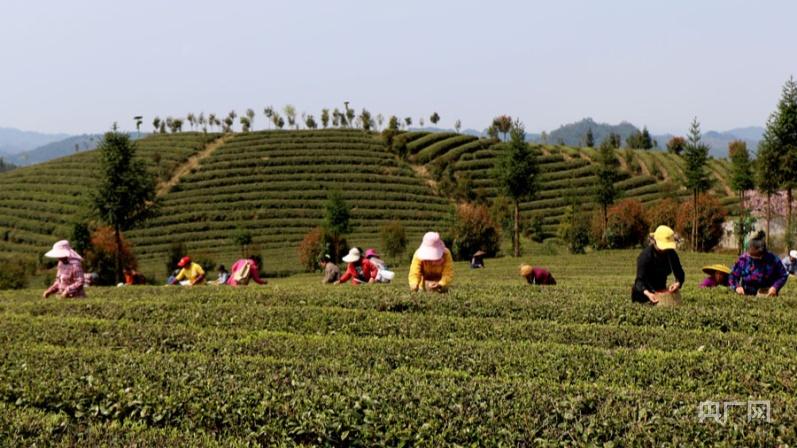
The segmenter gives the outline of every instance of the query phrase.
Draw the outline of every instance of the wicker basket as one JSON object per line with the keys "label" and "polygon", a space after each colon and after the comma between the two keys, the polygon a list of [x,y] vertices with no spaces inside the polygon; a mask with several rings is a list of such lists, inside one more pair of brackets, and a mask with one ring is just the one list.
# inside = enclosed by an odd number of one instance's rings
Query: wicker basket
{"label": "wicker basket", "polygon": [[665,290],[663,291],[656,292],[655,296],[658,300],[657,306],[662,306],[666,307],[673,306],[677,306],[681,304],[681,297],[680,290],[672,293]]}

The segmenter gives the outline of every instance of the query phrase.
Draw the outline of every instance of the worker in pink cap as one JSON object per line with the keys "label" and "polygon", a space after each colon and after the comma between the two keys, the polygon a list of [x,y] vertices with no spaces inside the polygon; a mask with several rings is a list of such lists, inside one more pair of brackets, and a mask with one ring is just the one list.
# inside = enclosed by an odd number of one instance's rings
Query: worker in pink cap
{"label": "worker in pink cap", "polygon": [[181,269],[171,282],[172,285],[193,286],[204,282],[205,278],[205,272],[201,265],[192,261],[190,257],[186,256],[181,258],[177,266]]}
{"label": "worker in pink cap", "polygon": [[411,291],[417,291],[422,287],[425,291],[446,292],[453,280],[453,259],[451,254],[444,244],[437,232],[429,232],[424,235],[422,243],[413,256],[408,278]]}
{"label": "worker in pink cap", "polygon": [[85,297],[84,285],[85,281],[82,265],[82,257],[75,251],[71,247],[68,241],[62,240],[55,243],[52,249],[45,254],[46,257],[58,259],[57,272],[55,282],[43,294],[43,298],[47,298],[53,294],[57,294],[63,298]]}

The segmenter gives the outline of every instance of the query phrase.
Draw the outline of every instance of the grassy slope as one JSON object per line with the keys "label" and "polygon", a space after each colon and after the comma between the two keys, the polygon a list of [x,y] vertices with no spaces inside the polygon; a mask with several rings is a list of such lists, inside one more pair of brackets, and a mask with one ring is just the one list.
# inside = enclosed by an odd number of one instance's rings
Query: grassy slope
{"label": "grassy slope", "polygon": [[[0,437],[14,445],[48,444],[118,444],[122,441],[229,445],[251,443],[399,445],[402,441],[427,446],[447,444],[517,445],[547,442],[573,445],[613,441],[631,445],[780,445],[795,440],[795,389],[797,326],[792,318],[797,299],[791,284],[778,300],[739,299],[726,292],[696,290],[702,264],[733,261],[728,256],[683,254],[687,278],[684,307],[660,310],[631,304],[628,297],[636,252],[622,251],[583,256],[534,256],[533,264],[550,266],[560,285],[543,289],[521,285],[515,259],[487,260],[487,270],[474,272],[461,263],[456,266],[455,287],[448,296],[412,296],[406,292],[405,269],[400,269],[394,285],[322,287],[317,276],[304,275],[239,290],[200,287],[189,290],[152,287],[90,290],[86,301],[40,300],[38,290],[0,293],[0,432]],[[743,413],[728,426],[697,422],[697,404],[706,399],[772,400],[774,424],[744,421]]]}

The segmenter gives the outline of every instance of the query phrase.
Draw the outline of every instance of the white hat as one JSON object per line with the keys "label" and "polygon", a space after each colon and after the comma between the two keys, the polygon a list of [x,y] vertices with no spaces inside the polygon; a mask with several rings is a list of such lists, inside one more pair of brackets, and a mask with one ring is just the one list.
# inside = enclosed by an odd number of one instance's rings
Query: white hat
{"label": "white hat", "polygon": [[52,249],[45,254],[46,257],[59,259],[64,258],[83,260],[83,258],[75,251],[71,247],[67,240],[62,240],[57,242],[53,245]]}
{"label": "white hat", "polygon": [[789,252],[789,256],[792,258],[797,258],[797,250],[792,250]]}
{"label": "white hat", "polygon": [[416,252],[418,258],[423,261],[432,261],[441,259],[445,252],[445,246],[437,232],[429,232],[424,235],[422,243]]}
{"label": "white hat", "polygon": [[351,249],[350,250],[348,254],[348,255],[343,257],[342,260],[343,261],[347,263],[352,263],[358,261],[361,257],[360,251],[356,247]]}

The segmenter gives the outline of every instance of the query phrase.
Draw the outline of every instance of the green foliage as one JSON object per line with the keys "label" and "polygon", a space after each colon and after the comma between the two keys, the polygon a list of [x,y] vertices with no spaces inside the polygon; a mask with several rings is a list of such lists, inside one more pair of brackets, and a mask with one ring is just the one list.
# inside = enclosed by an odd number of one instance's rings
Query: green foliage
{"label": "green foliage", "polygon": [[512,130],[513,126],[513,122],[511,117],[507,115],[502,115],[494,118],[491,127],[495,129],[496,132],[500,132],[503,136],[503,141],[507,141],[507,134]]}
{"label": "green foliage", "polygon": [[[600,145],[599,152],[597,172],[598,181],[595,192],[596,201],[601,207],[603,215],[603,233],[606,234],[608,223],[608,208],[617,199],[619,192],[615,184],[619,179],[619,164],[614,149],[608,142],[604,142]],[[600,239],[605,240],[606,236],[604,234]]]}
{"label": "green foliage", "polygon": [[325,207],[324,228],[332,234],[341,236],[350,233],[352,229],[351,224],[351,209],[344,199],[341,190],[334,190],[329,193]]}
{"label": "green foliage", "polygon": [[647,127],[643,127],[643,131],[636,130],[629,135],[626,139],[626,145],[628,148],[639,149],[651,149],[654,147],[654,143],[648,130]]}
{"label": "green foliage", "polygon": [[430,117],[430,121],[433,125],[437,125],[438,121],[439,123],[440,118],[439,114],[437,112],[433,112],[433,113]]}
{"label": "green foliage", "polygon": [[253,237],[251,232],[245,229],[239,228],[235,232],[232,236],[232,240],[235,244],[241,248],[241,254],[242,258],[247,258],[248,254],[248,249],[253,241]]}
{"label": "green foliage", "polygon": [[684,158],[686,162],[685,172],[687,189],[696,193],[702,193],[708,190],[711,186],[710,177],[707,168],[709,147],[701,141],[700,125],[695,116],[690,128],[688,140],[684,150]]}
{"label": "green foliage", "polygon": [[72,231],[69,240],[74,250],[80,254],[84,254],[87,249],[91,247],[91,230],[89,225],[84,222],[77,222],[72,225]]}
{"label": "green foliage", "polygon": [[17,289],[22,289],[27,287],[29,283],[29,277],[35,264],[17,257],[16,259],[6,258],[0,258],[0,290]]}
{"label": "green foliage", "polygon": [[671,154],[681,155],[686,148],[687,142],[685,138],[679,136],[675,136],[668,141],[666,145],[668,152],[673,153]]}
{"label": "green foliage", "polygon": [[406,251],[408,240],[405,228],[399,220],[394,220],[383,225],[380,229],[381,246],[387,256],[393,259],[400,258]]}
{"label": "green foliage", "polygon": [[547,235],[544,228],[544,220],[542,214],[534,214],[530,221],[530,225],[528,230],[530,238],[535,242],[542,243],[545,239]]}
{"label": "green foliage", "polygon": [[595,143],[595,139],[591,127],[589,127],[585,135],[584,142],[584,146],[590,148],[594,147]]}
{"label": "green foliage", "polygon": [[493,220],[487,208],[482,205],[464,203],[457,206],[457,215],[449,232],[452,243],[452,253],[457,260],[468,260],[479,250],[486,252],[488,257],[494,257],[500,250],[501,235],[499,227]]}

